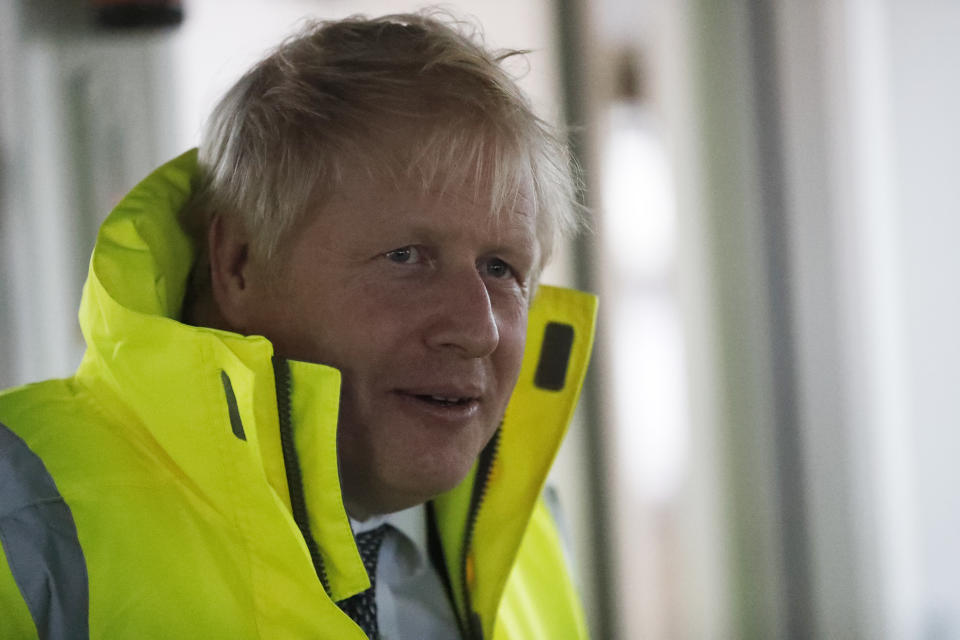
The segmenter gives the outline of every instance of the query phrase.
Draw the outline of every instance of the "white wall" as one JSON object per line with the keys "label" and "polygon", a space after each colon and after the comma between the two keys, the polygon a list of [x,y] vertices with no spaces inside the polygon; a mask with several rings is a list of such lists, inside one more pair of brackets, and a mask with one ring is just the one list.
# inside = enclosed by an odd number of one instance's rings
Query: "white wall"
{"label": "white wall", "polygon": [[944,0],[892,1],[886,2],[891,58],[889,89],[893,126],[893,167],[897,185],[895,205],[902,270],[899,283],[902,287],[905,370],[906,431],[911,434],[910,448],[904,454],[914,456],[920,587],[921,634],[925,637],[960,637],[960,468],[956,462],[960,449],[960,334],[960,295],[956,283],[960,270],[960,89],[960,5]]}
{"label": "white wall", "polygon": [[70,374],[84,350],[76,315],[89,255],[99,222],[128,188],[155,166],[158,158],[167,157],[176,119],[168,101],[172,93],[169,80],[170,40],[162,35],[132,37],[94,32],[81,3],[36,0],[31,2],[5,3],[2,107],[3,147],[3,243],[2,267],[6,284],[0,298],[6,316],[2,335],[8,357],[0,363],[0,377],[5,385]]}
{"label": "white wall", "polygon": [[[678,25],[675,39],[644,36],[643,45],[670,55],[652,66],[674,72],[664,83],[665,118],[678,181],[679,235],[690,371],[691,453],[702,473],[690,477],[690,493],[681,500],[688,517],[682,544],[687,577],[700,577],[677,610],[689,612],[685,628],[710,633],[704,618],[728,624],[719,637],[960,638],[960,394],[956,390],[960,364],[960,298],[952,282],[960,272],[960,157],[960,4],[946,0],[820,0],[765,3],[692,1],[661,4]],[[790,399],[797,458],[783,464],[782,398]],[[801,579],[789,569],[795,551],[808,556]],[[703,595],[719,594],[725,606],[712,614]],[[782,270],[771,266],[771,247],[781,252]],[[777,350],[789,351],[790,361],[776,360]],[[770,8],[770,25],[757,18]]]}
{"label": "white wall", "polygon": [[850,0],[821,2],[779,4],[791,198],[801,378],[809,476],[808,492],[818,624],[824,637],[907,638],[951,638],[960,636],[960,475],[955,457],[960,450],[960,395],[956,391],[960,362],[960,299],[951,282],[960,270],[960,255],[955,246],[960,229],[960,155],[960,78],[955,71],[960,65],[960,5],[944,0]]}

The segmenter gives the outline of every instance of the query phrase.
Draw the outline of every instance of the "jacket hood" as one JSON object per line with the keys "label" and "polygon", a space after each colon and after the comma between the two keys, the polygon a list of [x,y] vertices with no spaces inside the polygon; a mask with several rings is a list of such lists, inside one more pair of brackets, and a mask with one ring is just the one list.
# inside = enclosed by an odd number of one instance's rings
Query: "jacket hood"
{"label": "jacket hood", "polygon": [[[266,338],[183,324],[178,319],[196,250],[191,239],[181,227],[177,216],[190,197],[197,170],[197,154],[194,148],[160,167],[135,187],[112,211],[99,230],[80,306],[80,325],[88,347],[75,378],[104,400],[100,407],[130,429],[135,437],[157,457],[167,459],[210,504],[219,504],[239,470],[227,471],[217,460],[234,461],[253,456],[254,467],[263,475],[276,500],[291,514],[293,510],[280,437],[272,345]],[[296,442],[301,465],[308,467],[303,486],[315,536],[323,556],[332,597],[338,600],[369,587],[339,492],[328,491],[328,486],[340,487],[335,444],[340,378],[337,370],[317,363],[284,362],[288,384],[295,389],[289,407],[297,422]],[[243,456],[223,455],[239,441],[245,444]]]}

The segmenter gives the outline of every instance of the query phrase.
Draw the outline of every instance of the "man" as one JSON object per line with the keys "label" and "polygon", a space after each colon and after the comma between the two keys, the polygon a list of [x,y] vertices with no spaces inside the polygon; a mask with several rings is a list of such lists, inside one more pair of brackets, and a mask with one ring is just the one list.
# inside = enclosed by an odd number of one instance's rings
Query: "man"
{"label": "man", "polygon": [[447,21],[423,14],[315,24],[260,62],[226,94],[212,117],[200,148],[160,168],[123,199],[101,228],[79,314],[88,349],[75,377],[10,390],[0,398],[0,614],[4,637],[201,638],[578,638],[586,633],[552,517],[538,496],[576,400],[589,353],[595,308],[592,297],[538,285],[538,277],[557,240],[574,226],[567,156],[499,63],[508,55],[490,53]]}

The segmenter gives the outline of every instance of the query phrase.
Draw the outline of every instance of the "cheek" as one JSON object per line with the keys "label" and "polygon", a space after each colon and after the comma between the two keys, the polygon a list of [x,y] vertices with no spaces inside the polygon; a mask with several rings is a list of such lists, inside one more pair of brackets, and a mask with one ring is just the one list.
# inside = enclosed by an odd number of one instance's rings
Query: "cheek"
{"label": "cheek", "polygon": [[404,310],[364,296],[359,296],[350,301],[325,311],[316,321],[318,325],[317,344],[327,358],[325,363],[340,369],[344,375],[344,384],[351,386],[363,386],[374,382],[398,367],[397,358],[408,356],[413,339],[409,326],[409,316]]}
{"label": "cheek", "polygon": [[265,285],[252,296],[242,331],[248,335],[263,335],[273,344],[275,352],[280,356],[298,359],[304,359],[310,357],[312,349],[309,323],[304,320],[299,298],[289,295],[282,289]]}
{"label": "cheek", "polygon": [[310,295],[309,290],[304,293],[281,300],[275,297],[262,305],[261,314],[271,317],[269,331],[263,332],[273,343],[278,355],[295,359],[338,367],[345,362],[345,356],[357,348],[353,345],[358,341],[348,332],[356,323],[345,317],[344,308],[331,307],[322,297]]}
{"label": "cheek", "polygon": [[511,390],[519,374],[522,362],[526,340],[527,320],[527,315],[525,307],[522,311],[514,313],[501,321],[499,325],[500,341],[498,349],[498,356],[500,360],[501,373],[510,383]]}

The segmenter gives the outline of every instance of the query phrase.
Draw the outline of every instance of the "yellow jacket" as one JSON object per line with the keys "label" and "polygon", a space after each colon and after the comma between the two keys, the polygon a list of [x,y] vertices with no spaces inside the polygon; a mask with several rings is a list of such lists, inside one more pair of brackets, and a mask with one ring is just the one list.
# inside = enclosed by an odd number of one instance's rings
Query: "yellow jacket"
{"label": "yellow jacket", "polygon": [[[175,218],[189,196],[196,167],[195,152],[189,152],[153,172],[120,203],[100,229],[79,314],[88,349],[75,376],[5,391],[0,401],[0,637],[360,639],[365,635],[334,603],[369,587],[341,499],[335,442],[339,392],[339,371],[322,365],[276,358],[268,340],[177,322],[194,248]],[[561,639],[586,637],[582,613],[551,518],[539,495],[579,394],[592,342],[596,300],[590,295],[542,286],[530,312],[527,349],[519,381],[500,431],[463,483],[429,504],[435,561],[444,568],[460,622],[467,637]]]}

